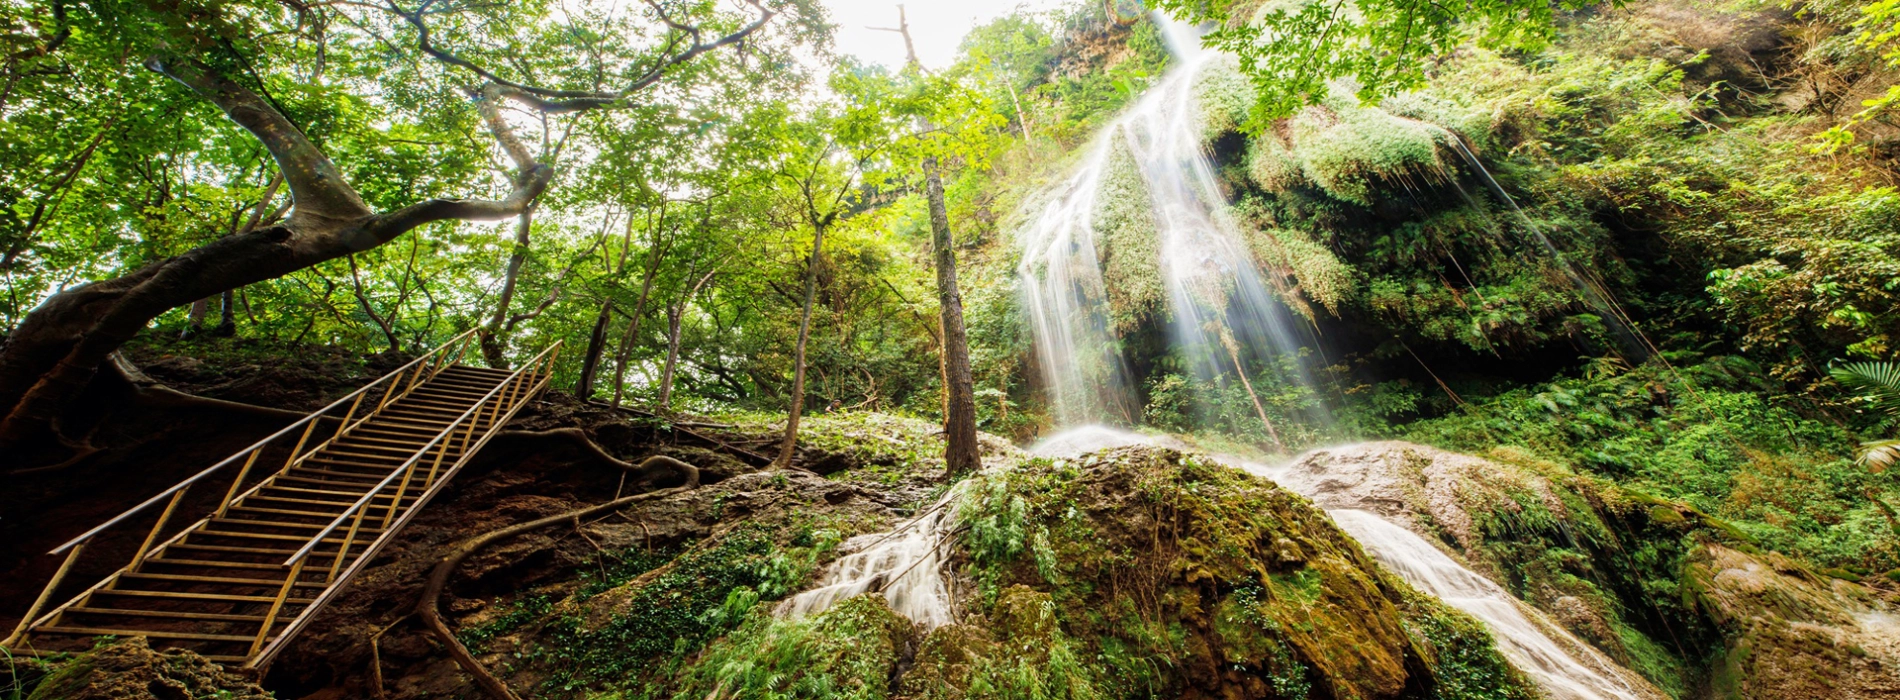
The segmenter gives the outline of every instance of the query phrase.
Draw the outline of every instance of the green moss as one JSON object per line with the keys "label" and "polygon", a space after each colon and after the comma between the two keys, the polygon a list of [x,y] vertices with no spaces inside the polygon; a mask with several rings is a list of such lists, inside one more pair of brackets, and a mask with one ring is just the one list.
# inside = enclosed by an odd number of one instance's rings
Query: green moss
{"label": "green moss", "polygon": [[1224,134],[1238,131],[1250,115],[1255,100],[1251,82],[1239,71],[1236,59],[1224,56],[1206,64],[1194,78],[1193,93],[1197,101],[1203,139],[1210,141]]}
{"label": "green moss", "polygon": [[1138,171],[1138,166],[1125,144],[1117,140],[1111,147],[1097,197],[1097,208],[1093,220],[1109,309],[1110,327],[1118,335],[1126,335],[1161,317],[1167,300],[1166,289],[1157,261],[1160,257],[1159,231],[1151,207],[1151,198]]}
{"label": "green moss", "polygon": [[[1080,664],[1073,674],[1107,697],[1149,697],[1232,689],[1289,698],[1323,694],[1339,697],[1394,695],[1410,682],[1413,619],[1425,615],[1477,624],[1454,612],[1413,600],[1407,586],[1386,574],[1307,501],[1232,468],[1169,451],[1130,448],[1069,460],[1032,460],[1012,471],[977,476],[959,513],[970,530],[969,570],[983,588],[979,611],[991,643],[1051,649],[1048,662],[1011,671],[1039,679],[1040,668],[1068,663],[1057,656],[1073,651]],[[1462,689],[1446,698],[1529,698],[1520,679],[1505,672],[1487,637],[1466,635],[1467,628],[1443,628],[1446,687]],[[965,669],[982,669],[992,651],[981,644],[958,645]],[[1218,678],[1187,672],[1207,664],[1222,669]],[[1438,632],[1448,622],[1416,622]]]}
{"label": "green moss", "polygon": [[585,627],[580,617],[567,614],[550,621],[541,632],[542,641],[521,652],[523,662],[539,664],[548,670],[542,691],[556,696],[594,689],[620,690],[632,697],[655,697],[670,679],[672,670],[707,642],[743,622],[757,601],[779,599],[803,585],[815,569],[819,558],[839,541],[835,532],[803,547],[781,547],[777,540],[796,538],[795,527],[772,528],[752,522],[728,533],[710,546],[689,550],[614,606],[620,612],[596,627]]}
{"label": "green moss", "polygon": [[1450,172],[1440,152],[1453,136],[1441,127],[1399,117],[1378,108],[1359,106],[1348,96],[1329,100],[1325,106],[1312,108],[1293,118],[1291,127],[1296,145],[1294,153],[1304,175],[1332,196],[1350,202],[1371,207],[1376,201],[1375,189],[1389,183],[1444,180]]}

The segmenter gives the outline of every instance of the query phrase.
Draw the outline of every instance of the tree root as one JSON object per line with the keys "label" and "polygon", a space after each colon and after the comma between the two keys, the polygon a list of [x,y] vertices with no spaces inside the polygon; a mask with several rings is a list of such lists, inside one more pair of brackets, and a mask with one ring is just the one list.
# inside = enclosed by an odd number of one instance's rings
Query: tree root
{"label": "tree root", "polygon": [[[736,446],[718,438],[693,430],[689,426],[702,426],[711,427],[718,424],[712,424],[668,421],[670,429],[719,448],[750,462],[754,466],[766,466],[772,463],[772,459],[756,452]],[[589,405],[643,417],[665,419],[666,417],[659,414],[630,407],[613,405],[596,401],[587,401]]]}
{"label": "tree root", "polygon": [[541,528],[620,508],[635,503],[681,493],[698,487],[698,470],[687,463],[661,456],[650,457],[635,467],[601,452],[600,456],[640,473],[657,473],[662,470],[670,470],[683,476],[685,484],[677,487],[628,496],[492,531],[464,541],[444,556],[433,569],[413,613],[447,650],[452,658],[491,696],[500,700],[521,700],[507,686],[483,667],[445,624],[439,612],[439,600],[450,576],[468,557],[495,543]]}
{"label": "tree root", "polygon": [[499,433],[496,437],[521,438],[556,438],[570,441],[591,457],[599,461],[622,469],[636,478],[635,484],[645,483],[650,486],[659,484],[665,476],[677,476],[697,484],[698,470],[693,465],[674,458],[658,455],[647,458],[637,465],[622,460],[608,453],[583,430],[574,426],[540,431],[509,430]]}

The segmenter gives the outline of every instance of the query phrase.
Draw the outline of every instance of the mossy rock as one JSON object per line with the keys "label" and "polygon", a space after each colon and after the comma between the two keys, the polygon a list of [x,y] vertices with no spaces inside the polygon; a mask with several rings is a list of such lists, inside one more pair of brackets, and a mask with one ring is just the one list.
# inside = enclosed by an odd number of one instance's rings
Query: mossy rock
{"label": "mossy rock", "polygon": [[217,698],[224,700],[269,700],[272,696],[256,684],[193,652],[184,650],[154,651],[143,637],[103,640],[94,648],[65,662],[50,674],[27,696],[27,700],[116,700],[138,698],[175,698],[182,700]]}
{"label": "mossy rock", "polygon": [[1280,697],[1397,698],[1441,688],[1440,697],[1533,698],[1525,681],[1503,661],[1478,623],[1410,589],[1378,567],[1312,503],[1269,482],[1210,461],[1166,449],[1135,447],[1097,453],[1075,461],[1033,460],[1012,471],[987,473],[972,485],[961,515],[969,532],[963,558],[979,590],[967,625],[988,634],[962,629],[927,636],[918,671],[961,687],[940,697],[961,697],[985,681],[985,669],[1008,664],[1009,655],[1030,655],[1048,675],[1069,678],[1064,687],[1089,689],[1092,697]]}

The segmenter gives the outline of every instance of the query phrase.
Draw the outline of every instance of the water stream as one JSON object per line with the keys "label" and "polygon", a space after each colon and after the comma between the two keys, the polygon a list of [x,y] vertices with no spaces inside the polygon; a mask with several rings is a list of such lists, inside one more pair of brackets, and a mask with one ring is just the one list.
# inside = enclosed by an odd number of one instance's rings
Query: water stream
{"label": "water stream", "polygon": [[787,599],[776,611],[782,617],[798,617],[819,613],[834,603],[869,592],[881,592],[892,610],[930,630],[954,621],[952,597],[943,577],[944,547],[956,523],[957,499],[967,481],[952,488],[928,509],[890,531],[856,536],[839,545],[847,553],[832,564],[815,587]]}
{"label": "water stream", "polygon": [[[1025,247],[1019,271],[1041,371],[1056,415],[1062,425],[1116,419],[1132,424],[1126,410],[1108,410],[1125,404],[1129,383],[1127,369],[1107,323],[1106,290],[1096,229],[1104,179],[1117,149],[1125,149],[1146,194],[1172,321],[1171,340],[1200,380],[1239,383],[1252,404],[1251,408],[1274,441],[1282,441],[1283,426],[1275,425],[1289,410],[1272,410],[1256,380],[1265,378],[1281,386],[1301,386],[1312,396],[1313,382],[1301,359],[1301,327],[1269,288],[1231,212],[1203,143],[1200,109],[1194,93],[1197,76],[1220,54],[1203,50],[1193,27],[1155,15],[1178,59],[1168,72],[1095,140],[1077,170],[1020,239]],[[1301,408],[1290,411],[1305,422],[1324,423],[1326,414]]]}
{"label": "water stream", "polygon": [[[1614,663],[1552,623],[1536,623],[1530,618],[1538,614],[1495,583],[1458,563],[1418,534],[1367,511],[1346,509],[1327,510],[1337,525],[1379,563],[1412,586],[1479,620],[1494,634],[1499,649],[1513,665],[1530,677],[1552,700],[1636,700],[1641,696],[1610,670]],[[1146,435],[1090,424],[1052,435],[1031,449],[1035,454],[1051,457],[1073,457],[1103,449],[1133,445],[1181,446],[1180,442],[1167,437]],[[1228,456],[1212,455],[1213,459],[1264,478],[1270,478],[1275,469]]]}

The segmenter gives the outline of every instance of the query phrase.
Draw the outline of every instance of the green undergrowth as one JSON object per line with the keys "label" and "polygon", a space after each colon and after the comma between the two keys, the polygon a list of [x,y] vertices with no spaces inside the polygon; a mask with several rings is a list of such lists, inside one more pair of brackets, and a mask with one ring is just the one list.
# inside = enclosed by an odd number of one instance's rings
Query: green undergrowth
{"label": "green undergrowth", "polygon": [[[798,446],[801,451],[816,453],[821,461],[836,460],[823,471],[844,470],[834,478],[894,484],[909,476],[942,470],[942,442],[939,425],[927,420],[911,416],[869,411],[843,411],[802,417],[799,428]],[[784,428],[784,414],[756,413],[720,414],[719,419],[735,426],[738,432],[761,437],[782,437]]]}
{"label": "green undergrowth", "polygon": [[615,593],[611,616],[590,627],[574,605],[564,603],[511,663],[535,667],[544,673],[540,691],[556,697],[592,696],[603,691],[625,698],[664,698],[675,674],[707,643],[742,624],[756,607],[781,599],[804,585],[822,560],[841,539],[840,531],[824,523],[809,520],[776,526],[750,521],[703,545],[691,548],[656,570],[638,588],[609,588],[595,597]]}
{"label": "green undergrowth", "polygon": [[1673,354],[1674,364],[1651,363],[1633,368],[1607,363],[1590,373],[1469,401],[1449,416],[1416,422],[1398,430],[1399,437],[1475,454],[1494,453],[1502,445],[1534,458],[1550,460],[1607,480],[1627,490],[1685,504],[1725,521],[1740,538],[1760,547],[1796,554],[1823,567],[1869,576],[1900,568],[1900,533],[1892,516],[1893,504],[1900,503],[1900,482],[1895,473],[1873,470],[1850,459],[1856,436],[1841,425],[1815,416],[1815,406],[1775,398],[1763,390],[1760,371],[1741,357]]}
{"label": "green undergrowth", "polygon": [[913,624],[891,610],[880,595],[869,594],[838,602],[821,613],[808,618],[786,619],[773,616],[766,607],[755,605],[738,628],[709,646],[682,675],[673,696],[684,700],[719,697],[773,700],[838,698],[842,700],[876,700],[887,696],[890,674],[913,634]]}

